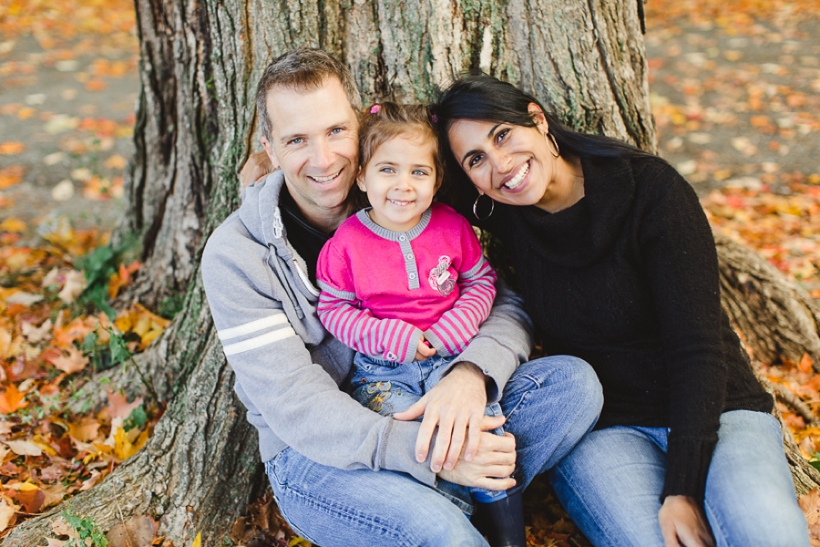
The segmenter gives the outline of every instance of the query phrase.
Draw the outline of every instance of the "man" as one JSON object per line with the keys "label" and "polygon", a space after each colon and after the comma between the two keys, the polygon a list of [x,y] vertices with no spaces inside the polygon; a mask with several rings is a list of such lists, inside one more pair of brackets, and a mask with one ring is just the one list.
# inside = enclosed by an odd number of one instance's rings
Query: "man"
{"label": "man", "polygon": [[[257,88],[257,107],[265,153],[280,169],[245,189],[242,206],[213,233],[204,251],[202,269],[207,297],[224,351],[236,375],[236,392],[248,410],[248,419],[259,431],[260,452],[283,515],[300,535],[320,545],[487,545],[464,515],[472,510],[466,490],[456,485],[505,490],[514,486],[515,444],[513,436],[499,437],[486,432],[504,423],[504,417],[483,417],[486,401],[518,397],[517,403],[527,402],[529,409],[507,424],[508,431],[528,439],[527,466],[524,482],[566,453],[594,422],[600,409],[600,389],[592,374],[573,361],[573,373],[535,381],[530,376],[506,383],[530,349],[530,324],[516,296],[502,289],[490,316],[470,345],[452,364],[449,374],[412,409],[388,419],[363,407],[340,389],[352,365],[353,352],[326,332],[316,316],[315,265],[321,246],[351,211],[348,195],[358,170],[358,93],[347,68],[321,50],[299,49],[284,54],[268,67]],[[560,426],[553,425],[557,412],[562,414]],[[580,406],[571,417],[565,410]]]}

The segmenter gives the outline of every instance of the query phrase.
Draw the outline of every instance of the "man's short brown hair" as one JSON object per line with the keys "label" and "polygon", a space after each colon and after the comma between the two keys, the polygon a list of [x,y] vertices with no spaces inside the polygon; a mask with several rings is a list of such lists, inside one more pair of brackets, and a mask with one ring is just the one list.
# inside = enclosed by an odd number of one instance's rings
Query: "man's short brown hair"
{"label": "man's short brown hair", "polygon": [[346,93],[351,106],[356,111],[361,110],[361,100],[358,89],[349,70],[346,66],[321,49],[301,47],[290,51],[275,59],[266,69],[257,86],[256,97],[257,112],[262,135],[270,141],[272,127],[266,101],[269,90],[275,87],[283,87],[293,89],[315,89],[321,86],[328,77],[335,77],[340,81]]}

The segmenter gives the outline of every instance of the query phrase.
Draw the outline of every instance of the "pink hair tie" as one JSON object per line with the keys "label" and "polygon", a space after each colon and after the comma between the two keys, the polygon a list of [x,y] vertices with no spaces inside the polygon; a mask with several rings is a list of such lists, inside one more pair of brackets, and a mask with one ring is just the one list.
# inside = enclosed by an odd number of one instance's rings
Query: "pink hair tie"
{"label": "pink hair tie", "polygon": [[371,107],[370,112],[372,114],[377,114],[380,110],[382,105],[376,104]]}
{"label": "pink hair tie", "polygon": [[438,123],[438,119],[436,115],[434,113],[431,117],[431,121],[434,123]]}

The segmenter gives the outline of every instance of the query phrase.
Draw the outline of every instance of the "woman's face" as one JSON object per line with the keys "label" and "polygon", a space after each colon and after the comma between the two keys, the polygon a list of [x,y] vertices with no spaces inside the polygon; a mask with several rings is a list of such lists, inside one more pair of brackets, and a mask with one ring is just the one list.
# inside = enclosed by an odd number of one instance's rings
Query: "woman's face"
{"label": "woman's face", "polygon": [[551,200],[550,187],[554,181],[558,165],[549,148],[545,134],[548,130],[546,119],[538,106],[532,103],[529,111],[535,115],[536,127],[526,127],[513,124],[462,119],[454,122],[448,132],[450,145],[456,159],[477,189],[499,202],[515,205],[544,205]]}

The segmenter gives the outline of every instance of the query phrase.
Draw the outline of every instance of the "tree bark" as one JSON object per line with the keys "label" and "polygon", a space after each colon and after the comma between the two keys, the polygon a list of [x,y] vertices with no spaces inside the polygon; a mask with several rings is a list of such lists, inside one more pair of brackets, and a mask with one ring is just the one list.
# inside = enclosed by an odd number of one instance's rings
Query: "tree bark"
{"label": "tree bark", "polygon": [[[240,203],[236,172],[256,142],[253,97],[257,81],[268,62],[287,50],[302,45],[322,47],[349,65],[366,101],[391,99],[402,102],[428,101],[438,86],[471,69],[479,69],[514,83],[533,93],[574,129],[621,137],[647,150],[655,151],[655,132],[648,101],[647,70],[637,3],[608,0],[557,2],[550,0],[318,0],[136,0],[141,56],[141,90],[135,134],[136,151],[126,178],[126,214],[113,239],[116,243],[135,233],[142,244],[143,264],[135,285],[125,296],[155,309],[166,298],[184,294],[185,300],[171,327],[137,362],[151,389],[134,380],[135,366],[115,376],[135,392],[152,391],[169,406],[146,447],[95,488],[72,499],[73,509],[107,529],[124,517],[146,513],[160,521],[159,532],[179,546],[187,546],[201,530],[203,545],[217,545],[255,492],[266,485],[258,463],[256,436],[232,390],[232,376],[213,329],[198,270],[200,254],[208,235]],[[30,546],[47,537],[55,511],[24,523],[6,538],[5,545]]]}

